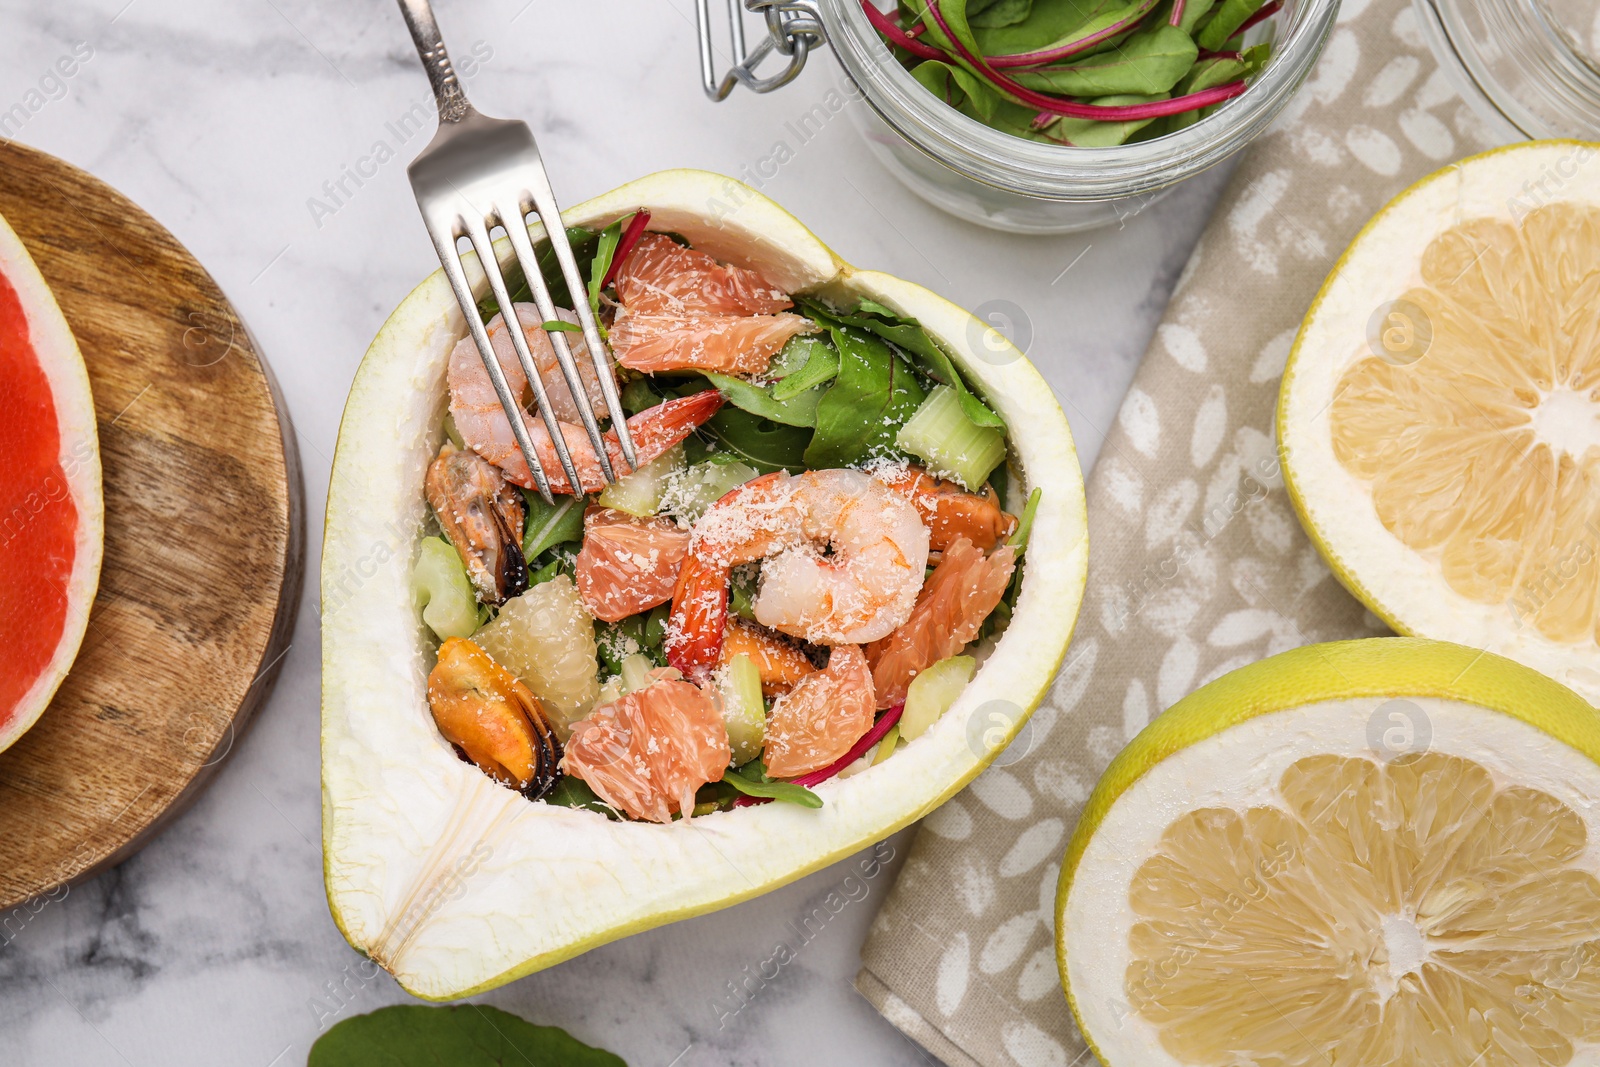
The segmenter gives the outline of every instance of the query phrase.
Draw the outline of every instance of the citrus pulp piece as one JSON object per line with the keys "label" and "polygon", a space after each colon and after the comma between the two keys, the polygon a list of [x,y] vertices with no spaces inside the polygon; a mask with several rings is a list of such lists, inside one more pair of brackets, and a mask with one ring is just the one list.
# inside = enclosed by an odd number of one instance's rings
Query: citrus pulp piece
{"label": "citrus pulp piece", "polygon": [[96,421],[86,368],[74,337],[46,283],[18,237],[0,217],[0,395],[5,401],[5,417],[0,422],[0,643],[0,751],[10,746],[40,718],[74,662],[85,634],[98,583],[103,547],[103,504]]}
{"label": "citrus pulp piece", "polygon": [[585,607],[571,578],[561,574],[506,602],[494,621],[477,631],[472,639],[497,662],[510,670],[542,703],[560,738],[566,739],[573,723],[592,709],[600,689],[594,668],[596,653],[593,619]]}
{"label": "citrus pulp piece", "polygon": [[1572,141],[1516,145],[1465,160],[1414,185],[1381,210],[1350,246],[1311,307],[1289,357],[1280,394],[1278,430],[1286,483],[1309,534],[1339,579],[1376,614],[1402,633],[1445,639],[1501,653],[1542,670],[1594,702],[1600,699],[1600,176],[1585,166],[1600,148]]}
{"label": "citrus pulp piece", "polygon": [[[423,687],[435,651],[410,599],[408,575],[423,531],[422,475],[440,446],[447,357],[466,329],[447,281],[437,272],[415,289],[381,328],[354,379],[341,427],[325,527],[323,563],[328,582],[359,563],[364,582],[323,617],[322,775],[325,878],[332,915],[350,943],[392,972],[405,989],[428,999],[454,998],[499,985],[609,941],[764,893],[854,853],[926,814],[977,776],[996,749],[970,743],[967,720],[983,703],[1000,699],[1020,709],[1002,742],[1020,730],[1059,667],[1082,595],[1087,554],[1082,482],[1066,419],[1038,371],[999,335],[969,314],[917,285],[846,264],[781,208],[754,190],[722,176],[683,170],[652,175],[562,212],[566,223],[599,229],[644,207],[657,230],[681,234],[706,255],[752,270],[786,294],[821,293],[844,305],[866,298],[922,323],[1011,430],[1009,508],[1017,512],[1035,486],[1042,496],[1013,623],[980,657],[979,669],[959,700],[928,732],[870,771],[816,786],[822,808],[767,803],[693,818],[689,826],[612,822],[592,811],[528,802],[457,758],[430,720]],[[468,256],[468,273],[480,295],[486,283]],[[374,543],[395,547],[374,564]]]}
{"label": "citrus pulp piece", "polygon": [[1086,807],[1066,854],[1057,899],[1058,961],[1074,1014],[1101,1062],[1111,1067],[1198,1067],[1428,1064],[1432,1067],[1550,1067],[1591,1062],[1600,1045],[1600,714],[1577,695],[1524,665],[1462,646],[1408,637],[1305,646],[1235,671],[1193,693],[1150,724],[1110,765]]}

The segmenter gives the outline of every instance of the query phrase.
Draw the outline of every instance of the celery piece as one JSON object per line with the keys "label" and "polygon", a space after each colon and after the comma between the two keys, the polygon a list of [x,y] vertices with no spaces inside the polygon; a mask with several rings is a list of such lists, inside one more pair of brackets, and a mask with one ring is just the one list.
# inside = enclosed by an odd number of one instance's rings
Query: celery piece
{"label": "celery piece", "polygon": [[908,688],[903,713],[898,725],[900,736],[910,741],[922,735],[950,708],[971,679],[976,667],[976,661],[970,656],[952,656],[937,662],[916,676]]}
{"label": "celery piece", "polygon": [[664,502],[669,510],[682,521],[693,524],[714,503],[729,491],[758,476],[759,472],[753,467],[742,462],[713,459],[690,466],[669,488]]}
{"label": "celery piece", "polygon": [[606,487],[597,498],[601,506],[613,508],[641,517],[653,516],[658,512],[670,480],[683,469],[685,462],[684,448],[679,444],[657,458]]}
{"label": "celery piece", "polygon": [[421,610],[423,620],[441,640],[452,637],[468,638],[477,628],[479,620],[478,604],[464,565],[455,548],[442,537],[427,537],[422,540],[418,557],[411,578],[414,601]]}
{"label": "celery piece", "polygon": [[649,673],[656,667],[650,657],[641,653],[635,653],[625,657],[621,664],[620,676],[625,694],[634,692],[650,685],[654,680]]}
{"label": "celery piece", "polygon": [[900,724],[893,725],[879,742],[872,766],[882,763],[890,757],[894,752],[900,736]]}
{"label": "celery piece", "polygon": [[978,491],[1005,454],[1005,440],[1001,431],[972,424],[963,411],[956,391],[947,386],[937,385],[900,430],[896,440],[898,447],[926,461],[931,471],[937,475],[954,478],[970,491]]}
{"label": "celery piece", "polygon": [[717,688],[718,698],[728,733],[734,766],[740,766],[760,756],[765,738],[765,711],[760,674],[750,657],[742,653],[732,657],[728,664],[718,673]]}
{"label": "celery piece", "polygon": [[466,445],[456,426],[453,415],[447,412],[443,419],[443,429],[448,440],[458,449],[465,449]]}

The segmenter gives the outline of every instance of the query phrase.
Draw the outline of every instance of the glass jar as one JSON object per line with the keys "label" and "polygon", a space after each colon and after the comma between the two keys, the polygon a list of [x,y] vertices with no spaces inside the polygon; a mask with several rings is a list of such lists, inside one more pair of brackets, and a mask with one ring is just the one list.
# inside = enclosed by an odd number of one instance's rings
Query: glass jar
{"label": "glass jar", "polygon": [[1414,0],[1414,5],[1432,50],[1457,90],[1503,140],[1554,138],[1600,138],[1600,22],[1593,0]]}
{"label": "glass jar", "polygon": [[[752,10],[768,9],[769,29],[778,23],[773,8],[804,8],[809,25],[818,27],[839,62],[844,95],[861,102],[847,108],[873,154],[910,190],[941,209],[984,226],[1019,233],[1054,233],[1084,230],[1119,221],[1137,213],[1180,182],[1230,157],[1264,130],[1307,77],[1320,54],[1337,14],[1338,0],[1287,0],[1280,15],[1249,30],[1248,44],[1272,39],[1275,55],[1248,90],[1196,124],[1157,139],[1108,148],[1070,147],[1030,141],[998,131],[962,114],[915,81],[867,20],[859,0],[805,0],[746,2]],[[772,79],[736,78],[761,91],[786,83],[799,64],[791,63],[791,71]],[[707,69],[707,90],[715,99],[727,94],[736,79],[732,74],[717,87]],[[708,27],[702,22],[702,55],[709,55]]]}

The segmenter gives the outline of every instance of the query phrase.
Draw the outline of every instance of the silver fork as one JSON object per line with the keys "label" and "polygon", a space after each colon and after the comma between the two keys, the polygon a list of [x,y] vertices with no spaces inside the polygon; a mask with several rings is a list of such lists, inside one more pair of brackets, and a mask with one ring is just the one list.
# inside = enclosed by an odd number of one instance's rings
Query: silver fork
{"label": "silver fork", "polygon": [[[494,353],[459,256],[458,240],[468,238],[499,305],[520,364],[533,389],[536,404],[574,494],[581,493],[580,478],[551,407],[493,249],[491,232],[503,226],[545,323],[557,322],[557,311],[537,261],[526,222],[532,213],[542,222],[568,288],[624,459],[631,468],[638,464],[609,362],[573,253],[536,141],[525,122],[490,118],[473,109],[456,77],[428,0],[398,0],[431,84],[440,116],[436,136],[407,169],[419,209],[520,449],[542,498],[553,503],[549,480],[523,421],[519,398],[513,395]],[[552,329],[547,334],[607,482],[617,479],[564,331]]]}

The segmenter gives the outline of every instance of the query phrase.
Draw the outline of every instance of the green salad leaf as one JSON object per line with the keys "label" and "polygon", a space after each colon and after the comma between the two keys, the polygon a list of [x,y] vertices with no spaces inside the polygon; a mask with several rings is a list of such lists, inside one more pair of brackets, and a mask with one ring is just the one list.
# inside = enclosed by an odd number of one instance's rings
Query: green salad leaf
{"label": "green salad leaf", "polygon": [[900,428],[914,413],[927,394],[908,364],[892,351],[882,337],[845,325],[829,322],[829,329],[840,355],[839,373],[819,402],[815,433],[803,455],[805,466],[816,469],[856,466],[874,458],[899,455],[895,440]]}
{"label": "green salad leaf", "polygon": [[747,412],[780,424],[799,427],[815,427],[818,403],[825,390],[820,385],[777,399],[771,386],[759,386],[748,380],[707,370],[704,375],[722,394],[733,405]]}
{"label": "green salad leaf", "polygon": [[[542,275],[550,291],[554,306],[569,308],[573,307],[572,297],[549,241],[541,240],[536,246],[535,254]],[[597,251],[599,236],[596,232],[582,227],[568,227],[566,233],[581,275],[587,272]],[[504,270],[507,288],[513,303],[532,302],[532,291],[519,265],[514,262]],[[478,312],[485,323],[501,310],[492,291],[478,301]]]}
{"label": "green salad leaf", "polygon": [[620,821],[623,816],[598,796],[586,782],[572,775],[563,774],[552,788],[540,799],[547,804],[590,811],[603,815],[613,821]]}
{"label": "green salad leaf", "polygon": [[311,1048],[306,1067],[517,1067],[524,1064],[555,1065],[562,1067],[626,1067],[625,1061],[610,1052],[581,1043],[559,1028],[532,1024],[519,1017],[491,1006],[470,1003],[450,1006],[395,1005],[335,1023]]}
{"label": "green salad leaf", "polygon": [[1172,25],[1160,24],[1134,35],[1117,48],[1037,71],[1018,73],[1014,79],[1029,88],[1065,96],[1102,97],[1117,94],[1161,94],[1172,90],[1188,73],[1197,61],[1198,47],[1189,34]]}
{"label": "green salad leaf", "polygon": [[[839,357],[837,352],[825,337],[808,336],[791,340],[782,353],[785,362],[769,370],[769,376],[776,379],[769,389],[773,399],[784,402],[809,390],[830,382],[838,373]],[[797,347],[796,342],[805,342]]]}
{"label": "green salad leaf", "polygon": [[713,443],[719,451],[727,452],[763,473],[782,470],[800,474],[808,465],[805,455],[814,435],[810,428],[790,426],[763,418],[735,406],[725,406],[698,431]]}
{"label": "green salad leaf", "polygon": [[524,489],[522,493],[526,509],[523,544],[523,556],[530,563],[551,547],[564,542],[581,540],[585,507],[590,502],[586,496],[558,496],[554,504],[548,503],[534,491]]}
{"label": "green salad leaf", "polygon": [[1005,425],[1002,419],[971,390],[949,356],[916,320],[898,315],[890,309],[871,301],[862,301],[854,313],[840,313],[814,301],[803,301],[802,305],[808,316],[825,323],[850,325],[873,333],[894,345],[913,358],[929,377],[956,390],[964,413],[975,425],[1003,430]]}
{"label": "green salad leaf", "polygon": [[730,769],[724,773],[723,781],[745,795],[792,803],[814,809],[823,807],[823,801],[813,791],[801,786],[768,778],[762,761],[758,759],[736,769]]}

